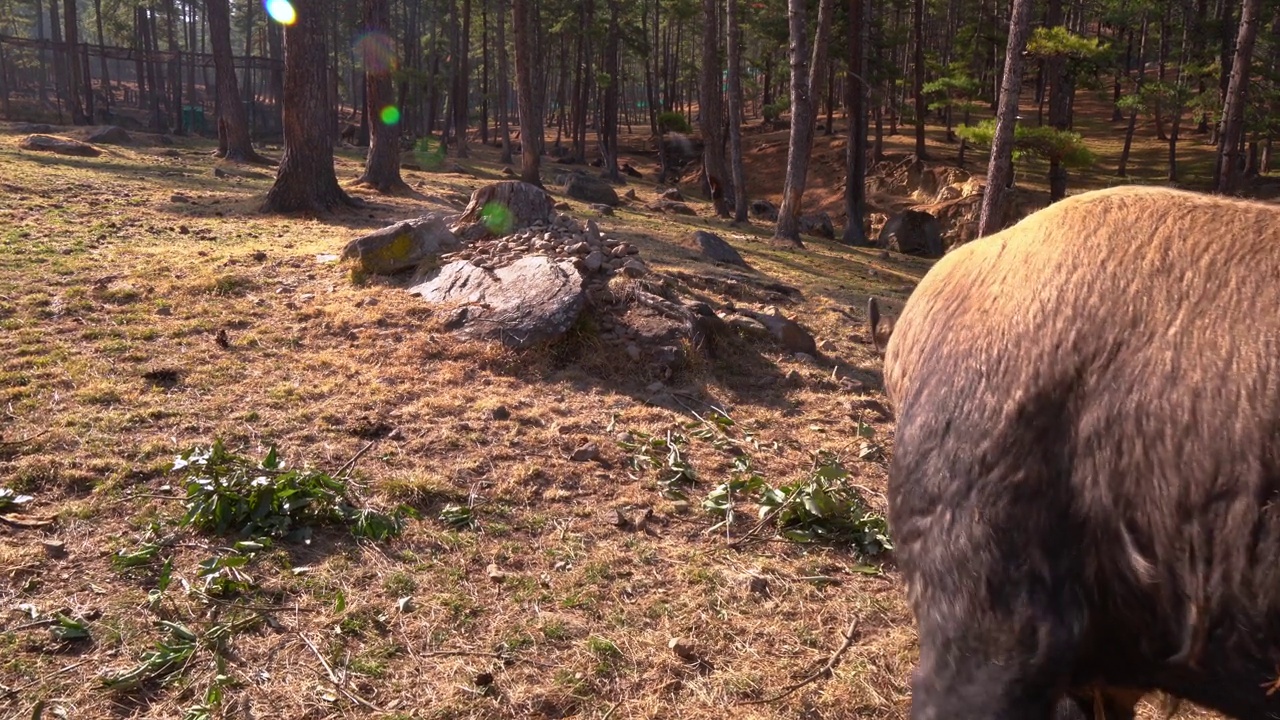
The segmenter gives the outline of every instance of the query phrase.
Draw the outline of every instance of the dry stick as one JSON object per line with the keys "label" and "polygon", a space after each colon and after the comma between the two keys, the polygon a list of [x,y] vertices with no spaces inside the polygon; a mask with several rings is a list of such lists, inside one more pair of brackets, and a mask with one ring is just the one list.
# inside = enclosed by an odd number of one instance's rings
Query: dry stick
{"label": "dry stick", "polygon": [[833,653],[823,667],[804,679],[787,687],[780,693],[772,697],[760,700],[740,702],[736,705],[751,705],[772,703],[785,698],[798,690],[823,678],[830,677],[845,652],[852,646],[858,620],[855,618],[843,635],[844,640],[840,647]]}
{"label": "dry stick", "polygon": [[327,678],[339,692],[353,701],[367,708],[380,713],[386,713],[387,711],[351,692],[347,690],[334,672],[332,668],[306,636],[299,632],[298,636],[317,658],[326,672]]}
{"label": "dry stick", "polygon": [[617,702],[608,710],[604,716],[602,716],[601,720],[609,720],[622,703],[621,702]]}
{"label": "dry stick", "polygon": [[10,441],[0,441],[0,447],[16,446],[25,444],[46,434],[51,431],[48,428],[33,435],[21,439]]}
{"label": "dry stick", "polygon": [[12,633],[24,630],[37,628],[52,625],[58,622],[57,619],[49,618],[29,622],[11,627],[0,629],[0,633]]}
{"label": "dry stick", "polygon": [[490,657],[496,659],[504,659],[505,657],[502,653],[487,651],[449,650],[440,650],[427,652],[422,654],[423,657],[473,656]]}
{"label": "dry stick", "polygon": [[0,699],[4,699],[15,695],[49,678],[69,671],[91,662],[92,661],[87,659],[64,667],[54,672],[50,675],[32,680],[24,684],[5,691],[0,694]]}
{"label": "dry stick", "polygon": [[353,470],[356,463],[376,442],[371,440],[349,460],[334,473],[334,477],[339,476],[346,472]]}

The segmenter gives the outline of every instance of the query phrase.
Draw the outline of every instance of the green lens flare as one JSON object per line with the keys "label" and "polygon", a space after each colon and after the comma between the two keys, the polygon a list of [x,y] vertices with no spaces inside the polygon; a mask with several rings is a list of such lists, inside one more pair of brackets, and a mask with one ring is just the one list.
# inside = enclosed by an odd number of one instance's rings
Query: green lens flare
{"label": "green lens flare", "polygon": [[481,210],[481,218],[487,228],[496,235],[500,236],[505,235],[510,231],[513,224],[513,215],[509,208],[502,203],[490,202],[485,204]]}

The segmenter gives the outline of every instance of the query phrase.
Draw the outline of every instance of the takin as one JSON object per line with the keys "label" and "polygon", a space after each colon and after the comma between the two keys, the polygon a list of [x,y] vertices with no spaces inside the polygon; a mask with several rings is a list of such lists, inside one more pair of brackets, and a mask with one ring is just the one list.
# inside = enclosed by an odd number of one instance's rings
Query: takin
{"label": "takin", "polygon": [[1280,207],[1156,187],[1123,186],[1070,197],[946,255],[926,274],[886,333],[873,298],[871,336],[884,347],[884,383],[898,422],[888,486],[889,521],[919,637],[920,657],[912,679],[912,720],[1002,720],[1060,717],[1133,718],[1136,702],[1148,692],[1188,701],[1235,718],[1280,718],[1280,514]]}

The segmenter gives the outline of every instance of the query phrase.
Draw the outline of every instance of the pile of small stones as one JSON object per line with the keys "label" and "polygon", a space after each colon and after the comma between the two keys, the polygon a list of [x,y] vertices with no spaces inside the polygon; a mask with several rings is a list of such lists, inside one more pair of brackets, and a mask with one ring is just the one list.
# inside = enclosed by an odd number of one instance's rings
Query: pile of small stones
{"label": "pile of small stones", "polygon": [[596,223],[590,219],[583,225],[568,215],[562,213],[550,223],[539,221],[529,227],[510,235],[474,242],[461,250],[442,256],[443,261],[465,260],[476,266],[490,270],[508,265],[525,256],[534,255],[571,259],[582,274],[596,284],[602,285],[613,275],[621,273],[629,277],[641,277],[649,270],[638,257],[639,249],[627,242],[604,237]]}

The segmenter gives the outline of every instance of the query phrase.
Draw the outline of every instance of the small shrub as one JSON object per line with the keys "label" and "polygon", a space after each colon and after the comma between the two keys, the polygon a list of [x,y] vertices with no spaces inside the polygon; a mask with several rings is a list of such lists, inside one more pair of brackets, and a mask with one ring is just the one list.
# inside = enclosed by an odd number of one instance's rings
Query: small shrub
{"label": "small shrub", "polygon": [[760,506],[761,516],[774,512],[774,522],[782,536],[793,541],[805,543],[851,544],[862,554],[874,556],[892,548],[885,518],[869,510],[859,492],[845,481],[849,474],[832,455],[822,452],[817,466],[810,477],[800,482],[766,490],[761,497]]}
{"label": "small shrub", "polygon": [[673,111],[669,111],[658,114],[657,121],[659,128],[662,133],[673,132],[688,133],[692,133],[692,128],[683,114]]}
{"label": "small shrub", "polygon": [[242,537],[278,537],[294,540],[307,540],[314,525],[344,525],[356,536],[380,540],[396,536],[403,530],[405,517],[413,512],[401,505],[392,516],[353,506],[347,499],[345,481],[316,470],[286,469],[273,445],[260,463],[229,452],[216,440],[210,448],[193,448],[178,457],[172,469],[186,473],[186,511],[179,524],[220,535],[237,534]]}

